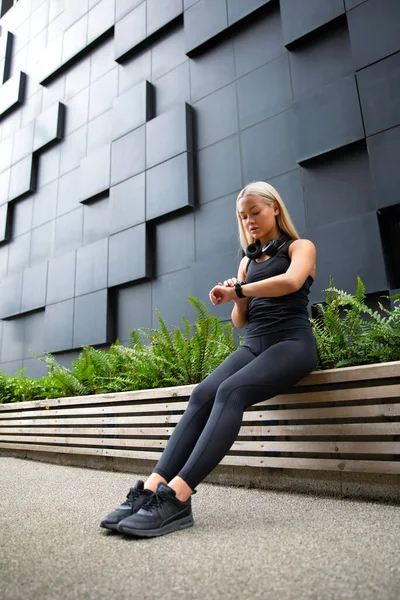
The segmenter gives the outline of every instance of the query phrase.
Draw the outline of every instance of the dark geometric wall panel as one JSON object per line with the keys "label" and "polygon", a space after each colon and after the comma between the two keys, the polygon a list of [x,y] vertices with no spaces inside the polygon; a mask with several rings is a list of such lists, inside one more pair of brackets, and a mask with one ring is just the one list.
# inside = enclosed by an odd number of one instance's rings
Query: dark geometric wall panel
{"label": "dark geometric wall panel", "polygon": [[145,81],[135,86],[125,93],[114,99],[112,113],[112,139],[115,140],[141,126],[154,117],[153,85],[149,82]]}
{"label": "dark geometric wall panel", "polygon": [[358,72],[357,77],[359,89],[362,112],[367,136],[371,135],[400,124],[400,52]]}
{"label": "dark geometric wall panel", "polygon": [[193,155],[190,153],[183,153],[152,168],[146,171],[146,220],[148,221],[182,208],[194,206],[193,173]]}
{"label": "dark geometric wall panel", "polygon": [[109,230],[110,234],[115,233],[145,222],[145,171],[138,175],[110,188],[110,225]]}
{"label": "dark geometric wall panel", "polygon": [[145,145],[146,142],[145,125],[120,138],[112,143],[111,158],[111,186],[115,185],[145,170],[145,158],[146,154]]}
{"label": "dark geometric wall panel", "polygon": [[13,109],[20,105],[24,101],[26,82],[26,77],[25,73],[21,72],[20,73],[12,77],[0,87],[0,118],[2,118]]}
{"label": "dark geometric wall panel", "polygon": [[321,91],[313,96],[294,103],[293,108],[296,120],[297,136],[297,159],[299,163],[364,138],[364,131],[358,97],[356,82],[354,76],[350,75],[326,87]]}
{"label": "dark geometric wall panel", "polygon": [[374,187],[374,196],[377,209],[378,208],[389,206],[399,201],[400,177],[400,126],[388,130],[374,136],[367,138],[367,142],[370,165]]}
{"label": "dark geometric wall panel", "polygon": [[47,352],[58,352],[68,350],[72,348],[73,338],[73,324],[74,300],[72,299],[55,304],[46,307],[45,316],[45,347]]}
{"label": "dark geometric wall panel", "polygon": [[[25,365],[36,376],[43,374],[30,352],[58,352],[60,363],[67,365],[83,344],[106,345],[116,338],[127,341],[133,328],[157,326],[156,307],[170,326],[180,325],[182,315],[195,318],[187,294],[208,301],[208,290],[219,280],[236,274],[240,256],[235,211],[237,193],[248,181],[267,180],[279,191],[301,236],[317,243],[317,278],[312,288],[311,301],[319,301],[331,275],[338,286],[352,291],[360,274],[370,294],[378,295],[398,282],[400,150],[399,84],[399,3],[395,0],[145,0],[21,0],[0,21],[0,86],[6,69],[10,77],[0,90],[0,370],[11,373]],[[224,319],[230,320],[231,305],[209,308]],[[395,267],[384,269],[383,249]]]}
{"label": "dark geometric wall panel", "polygon": [[259,8],[271,2],[271,0],[246,0],[244,3],[243,0],[227,0],[228,22],[229,25],[233,24],[254,11]]}
{"label": "dark geometric wall panel", "polygon": [[32,154],[12,166],[11,170],[10,183],[8,195],[9,201],[15,200],[35,191],[36,187],[37,173],[37,164]]}
{"label": "dark geometric wall panel", "polygon": [[22,284],[22,272],[11,274],[2,280],[0,286],[0,318],[4,319],[20,313],[21,306]]}
{"label": "dark geometric wall panel", "polygon": [[228,13],[226,0],[200,0],[187,10],[184,15],[185,37],[185,44],[186,52],[189,53],[217,35],[228,26]]}
{"label": "dark geometric wall panel", "polygon": [[307,2],[293,2],[293,0],[280,0],[280,5],[283,31],[285,44],[288,45],[336,18],[345,12],[345,9],[343,0],[307,0]]}
{"label": "dark geometric wall panel", "polygon": [[75,295],[78,296],[101,290],[107,287],[108,255],[108,239],[103,239],[83,247],[77,250],[76,275]]}
{"label": "dark geometric wall panel", "polygon": [[397,0],[368,0],[348,12],[347,18],[352,49],[356,68],[359,69],[377,61],[398,51],[399,50],[400,28],[400,2]]}
{"label": "dark geometric wall panel", "polygon": [[110,335],[111,331],[110,324],[110,314],[108,298],[108,290],[104,289],[103,290],[85,295],[75,298],[74,311],[74,322],[72,347],[76,348],[87,345],[105,344],[111,342]]}
{"label": "dark geometric wall panel", "polygon": [[110,188],[111,150],[111,144],[98,149],[81,161],[80,168],[79,201],[84,202],[92,200]]}
{"label": "dark geometric wall panel", "polygon": [[149,169],[162,162],[172,158],[184,152],[193,152],[192,121],[192,115],[191,108],[186,102],[183,106],[168,112],[150,121],[146,126],[146,168]]}
{"label": "dark geometric wall panel", "polygon": [[344,148],[327,162],[321,161],[312,162],[302,169],[305,201],[307,211],[309,228],[313,228],[337,221],[341,221],[375,210],[375,205],[367,151],[364,143],[354,147]]}
{"label": "dark geometric wall panel", "polygon": [[145,224],[141,224],[116,234],[110,236],[109,241],[108,276],[108,285],[111,287],[152,277],[151,276],[150,250]]}
{"label": "dark geometric wall panel", "polygon": [[23,275],[22,291],[21,312],[26,312],[45,307],[46,301],[46,293],[47,279],[48,263],[46,262],[24,270]]}
{"label": "dark geometric wall panel", "polygon": [[53,259],[49,261],[48,270],[46,305],[57,303],[74,297],[75,285],[76,261],[76,252],[74,251]]}
{"label": "dark geometric wall panel", "polygon": [[54,142],[61,140],[64,134],[65,112],[65,105],[58,102],[49,108],[38,117],[35,121],[35,129],[33,149],[36,152],[40,150],[44,151],[46,149]]}

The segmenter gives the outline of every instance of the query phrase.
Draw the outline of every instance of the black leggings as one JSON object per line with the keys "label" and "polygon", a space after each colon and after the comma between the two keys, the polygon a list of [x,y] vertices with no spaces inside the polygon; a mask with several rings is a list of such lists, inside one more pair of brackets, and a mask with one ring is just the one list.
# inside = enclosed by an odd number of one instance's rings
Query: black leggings
{"label": "black leggings", "polygon": [[193,489],[214,469],[230,449],[240,430],[244,411],[252,405],[282,393],[290,388],[317,366],[317,355],[314,337],[310,328],[289,330],[264,336],[248,339],[192,391],[187,408],[175,428],[153,472],[157,473],[168,481],[178,475]]}

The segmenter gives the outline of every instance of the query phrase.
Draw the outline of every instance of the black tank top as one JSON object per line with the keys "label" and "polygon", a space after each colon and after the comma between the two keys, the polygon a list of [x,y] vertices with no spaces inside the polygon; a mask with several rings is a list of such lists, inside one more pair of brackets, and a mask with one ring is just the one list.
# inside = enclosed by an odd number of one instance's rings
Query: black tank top
{"label": "black tank top", "polygon": [[[247,338],[295,328],[310,328],[308,309],[308,297],[313,278],[309,275],[302,287],[298,291],[279,297],[249,297],[248,310],[248,319],[246,327]],[[250,283],[285,273],[288,269],[291,261],[288,255],[288,249],[294,240],[290,240],[283,245],[275,255],[265,261],[258,263],[254,260],[249,260],[245,282]]]}

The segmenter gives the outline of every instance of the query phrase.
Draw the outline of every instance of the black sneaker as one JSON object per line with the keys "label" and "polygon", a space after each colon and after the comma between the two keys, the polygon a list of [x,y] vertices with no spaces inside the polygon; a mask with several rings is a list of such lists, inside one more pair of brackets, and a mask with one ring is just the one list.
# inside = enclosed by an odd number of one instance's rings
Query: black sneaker
{"label": "black sneaker", "polygon": [[194,523],[191,508],[191,497],[185,502],[179,501],[174,490],[164,483],[160,482],[156,491],[143,505],[136,513],[122,520],[118,525],[117,531],[140,537],[153,537],[162,535],[193,526]]}
{"label": "black sneaker", "polygon": [[116,530],[119,522],[139,510],[144,502],[150,498],[153,493],[151,490],[144,489],[144,482],[140,479],[134,487],[130,488],[128,493],[126,499],[119,508],[116,509],[104,518],[100,523],[100,527]]}

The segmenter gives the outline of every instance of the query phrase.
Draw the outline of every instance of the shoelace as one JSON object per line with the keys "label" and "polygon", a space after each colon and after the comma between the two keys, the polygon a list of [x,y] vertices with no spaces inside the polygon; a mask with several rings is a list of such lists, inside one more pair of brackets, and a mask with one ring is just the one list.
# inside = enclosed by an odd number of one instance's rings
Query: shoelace
{"label": "shoelace", "polygon": [[121,506],[132,506],[134,501],[139,497],[140,491],[136,489],[132,488],[131,488],[128,493],[126,499]]}
{"label": "shoelace", "polygon": [[161,506],[162,502],[166,500],[168,496],[169,495],[164,492],[154,492],[149,498],[142,506],[142,510],[143,509],[147,511],[151,511],[155,508]]}

